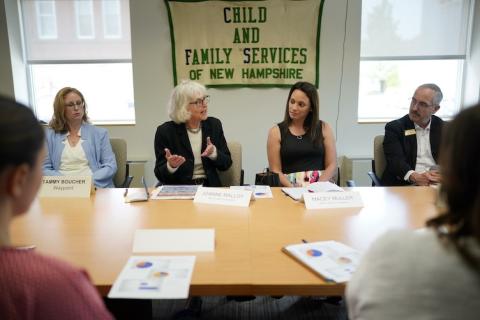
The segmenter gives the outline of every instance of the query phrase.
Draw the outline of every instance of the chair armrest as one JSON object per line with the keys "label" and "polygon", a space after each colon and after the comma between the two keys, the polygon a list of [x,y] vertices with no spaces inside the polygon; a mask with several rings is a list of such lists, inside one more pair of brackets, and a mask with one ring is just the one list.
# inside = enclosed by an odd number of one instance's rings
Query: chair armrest
{"label": "chair armrest", "polygon": [[371,178],[372,182],[372,186],[382,186],[382,185],[379,178],[377,176],[374,172],[370,171],[367,172],[367,173],[370,178]]}

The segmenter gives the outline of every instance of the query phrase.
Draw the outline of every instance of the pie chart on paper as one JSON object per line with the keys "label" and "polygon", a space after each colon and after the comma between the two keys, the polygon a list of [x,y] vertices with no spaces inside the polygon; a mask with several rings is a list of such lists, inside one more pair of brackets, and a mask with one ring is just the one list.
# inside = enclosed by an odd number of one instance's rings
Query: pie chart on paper
{"label": "pie chart on paper", "polygon": [[322,256],[322,252],[320,250],[314,249],[310,249],[306,251],[306,254],[311,257],[318,257]]}
{"label": "pie chart on paper", "polygon": [[140,261],[136,263],[136,267],[139,268],[148,268],[152,266],[153,264],[151,262],[145,261]]}

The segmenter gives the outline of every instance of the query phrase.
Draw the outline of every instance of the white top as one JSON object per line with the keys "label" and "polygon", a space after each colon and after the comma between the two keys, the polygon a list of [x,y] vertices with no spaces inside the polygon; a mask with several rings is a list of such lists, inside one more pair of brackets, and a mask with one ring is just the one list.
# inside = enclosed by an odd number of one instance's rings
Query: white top
{"label": "white top", "polygon": [[194,167],[192,179],[201,178],[202,178],[206,177],[201,157],[202,135],[202,131],[200,127],[200,130],[196,132],[192,132],[187,129],[187,132],[192,149],[194,157]]}
{"label": "white top", "polygon": [[[91,170],[83,148],[81,144],[82,144],[84,140],[80,140],[73,148],[68,141],[68,138],[66,138],[63,142],[65,146],[61,156],[60,166],[59,170],[62,175],[79,176],[92,176],[92,172]],[[78,135],[81,136],[81,132],[79,130]],[[67,137],[70,135],[70,133],[67,133]]]}
{"label": "white top", "polygon": [[[388,232],[379,238],[371,247],[363,257],[358,268],[347,286],[346,293],[349,319],[479,319],[480,311],[480,271],[470,269],[451,245],[447,246],[440,241],[432,229],[427,229],[422,231],[397,230]],[[472,239],[467,239],[467,246],[477,258],[480,258],[480,245]]]}
{"label": "white top", "polygon": [[[417,147],[417,154],[416,161],[415,172],[422,173],[429,171],[432,166],[436,165],[435,161],[432,156],[430,140],[430,132],[431,120],[427,127],[423,128],[414,123],[416,133]],[[403,180],[409,181],[409,176],[415,171],[411,170],[407,172]]]}

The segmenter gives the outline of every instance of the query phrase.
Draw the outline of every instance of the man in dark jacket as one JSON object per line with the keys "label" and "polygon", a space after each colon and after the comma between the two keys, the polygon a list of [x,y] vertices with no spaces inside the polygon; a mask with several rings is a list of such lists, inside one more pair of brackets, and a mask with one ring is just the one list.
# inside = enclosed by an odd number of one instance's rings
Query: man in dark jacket
{"label": "man in dark jacket", "polygon": [[440,182],[440,176],[437,165],[439,146],[443,124],[443,120],[434,115],[439,109],[443,95],[439,87],[434,84],[423,84],[416,89],[411,101],[409,113],[401,118],[387,123],[385,127],[385,135],[383,145],[387,164],[383,175],[381,179],[384,186],[420,185],[424,186]]}

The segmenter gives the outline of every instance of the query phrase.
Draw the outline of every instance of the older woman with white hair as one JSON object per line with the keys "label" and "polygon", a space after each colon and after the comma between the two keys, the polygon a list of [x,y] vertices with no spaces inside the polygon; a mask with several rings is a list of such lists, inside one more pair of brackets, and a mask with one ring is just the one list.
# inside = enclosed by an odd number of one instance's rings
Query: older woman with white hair
{"label": "older woman with white hair", "polygon": [[207,113],[209,98],[203,85],[192,81],[182,81],[172,92],[168,106],[168,113],[172,121],[165,122],[157,128],[154,145],[156,160],[154,171],[157,178],[161,184],[194,184],[215,187],[222,186],[216,169],[226,171],[232,164],[231,156],[225,139],[221,122],[213,117],[208,117]]}

